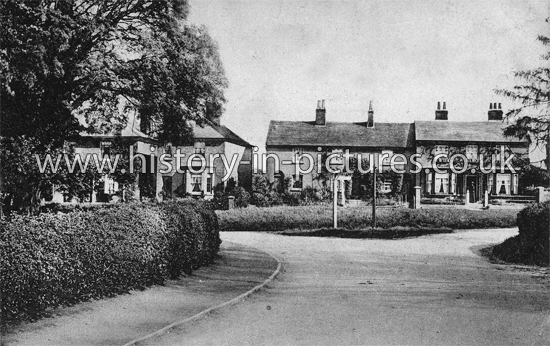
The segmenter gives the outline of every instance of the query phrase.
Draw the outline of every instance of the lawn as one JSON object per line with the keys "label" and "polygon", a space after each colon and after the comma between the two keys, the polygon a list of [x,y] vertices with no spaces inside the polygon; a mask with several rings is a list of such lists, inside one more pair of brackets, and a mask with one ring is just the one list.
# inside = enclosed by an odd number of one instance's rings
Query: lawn
{"label": "lawn", "polygon": [[[398,226],[413,227],[464,229],[487,228],[503,228],[516,226],[517,209],[504,209],[472,210],[449,207],[450,208],[426,209],[383,208],[377,209],[377,226],[381,228],[390,228]],[[332,210],[330,205],[318,205],[314,206],[285,206],[265,208],[250,206],[246,208],[223,211],[217,211],[222,231],[263,231],[276,232],[296,229],[309,230],[328,228],[332,228]],[[343,229],[354,230],[370,228],[372,215],[370,207],[359,206],[355,207],[338,208],[338,226]]]}

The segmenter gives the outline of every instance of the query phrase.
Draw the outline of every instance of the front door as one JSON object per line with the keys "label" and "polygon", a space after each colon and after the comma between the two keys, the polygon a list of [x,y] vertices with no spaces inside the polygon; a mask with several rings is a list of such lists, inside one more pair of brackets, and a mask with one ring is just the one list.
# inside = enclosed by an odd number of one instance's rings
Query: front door
{"label": "front door", "polygon": [[477,181],[477,177],[475,176],[467,176],[466,179],[466,188],[468,192],[469,190],[469,202],[474,204],[477,200],[477,194],[478,190]]}

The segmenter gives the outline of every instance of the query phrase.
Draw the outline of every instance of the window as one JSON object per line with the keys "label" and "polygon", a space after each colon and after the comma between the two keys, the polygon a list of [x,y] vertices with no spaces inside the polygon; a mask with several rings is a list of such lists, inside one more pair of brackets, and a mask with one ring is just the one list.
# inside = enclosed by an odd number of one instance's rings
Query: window
{"label": "window", "polygon": [[519,183],[518,180],[518,174],[514,174],[512,175],[513,181],[513,194],[517,194],[519,193],[518,190]]}
{"label": "window", "polygon": [[438,194],[448,194],[449,180],[449,174],[447,173],[436,173],[435,176],[435,193]]}
{"label": "window", "polygon": [[111,147],[112,143],[110,142],[101,142],[100,146],[102,159],[105,156],[110,156],[111,154]]}
{"label": "window", "polygon": [[466,148],[466,157],[467,157],[469,161],[477,161],[478,155],[478,149],[477,145],[467,145]]}
{"label": "window", "polygon": [[213,177],[210,175],[207,176],[206,185],[206,192],[211,194],[213,191],[212,186],[213,188]]}
{"label": "window", "polygon": [[297,147],[296,148],[292,148],[292,161],[295,162],[296,162],[298,156],[303,154],[303,148]]}
{"label": "window", "polygon": [[380,190],[381,193],[391,193],[392,189],[392,182],[388,180],[384,180],[382,183]]}
{"label": "window", "polygon": [[202,176],[200,175],[192,175],[191,181],[191,185],[192,193],[200,193],[202,190]]}
{"label": "window", "polygon": [[493,193],[494,178],[493,174],[489,174],[488,177],[487,190],[489,194]]}
{"label": "window", "polygon": [[172,144],[171,143],[167,143],[165,147],[165,154],[170,155],[168,156],[172,156],[173,152],[172,148]]}
{"label": "window", "polygon": [[332,154],[338,154],[334,156],[333,156],[330,161],[330,164],[335,166],[339,166],[344,164],[343,153],[344,152],[343,149],[339,148],[334,148],[331,153]]}
{"label": "window", "polygon": [[426,193],[431,194],[432,192],[432,173],[428,173],[426,176]]}
{"label": "window", "polygon": [[205,156],[205,142],[195,142],[194,145],[194,153],[197,154],[202,155],[200,156]]}
{"label": "window", "polygon": [[389,165],[390,163],[391,158],[393,154],[393,151],[389,150],[383,150],[381,153],[381,155],[384,155],[384,157],[382,161],[382,165]]}
{"label": "window", "polygon": [[450,193],[452,194],[456,194],[456,173],[451,173],[451,189]]}
{"label": "window", "polygon": [[435,146],[435,154],[448,154],[449,147],[446,145],[439,145]]}
{"label": "window", "polygon": [[293,183],[292,188],[294,189],[301,190],[303,186],[303,175],[293,175]]}
{"label": "window", "polygon": [[509,195],[511,192],[511,175],[509,174],[497,174],[497,180],[496,193],[499,194],[504,194]]}
{"label": "window", "polygon": [[107,177],[104,177],[104,193],[107,194],[113,194],[119,191],[119,186],[118,182],[117,182],[111,178]]}

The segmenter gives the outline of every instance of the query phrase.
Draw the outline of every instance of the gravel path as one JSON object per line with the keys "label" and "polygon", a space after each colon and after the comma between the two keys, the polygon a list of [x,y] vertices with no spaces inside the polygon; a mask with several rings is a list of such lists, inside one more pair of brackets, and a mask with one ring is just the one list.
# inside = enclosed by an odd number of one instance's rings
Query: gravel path
{"label": "gravel path", "polygon": [[159,345],[421,345],[550,345],[550,281],[547,269],[538,269],[492,264],[476,252],[482,247],[496,243],[516,234],[518,229],[461,231],[457,233],[398,240],[367,240],[301,237],[291,237],[262,233],[223,233],[223,240],[248,245],[269,252],[283,261],[283,271],[269,287],[239,304],[179,328],[168,334],[150,342]]}

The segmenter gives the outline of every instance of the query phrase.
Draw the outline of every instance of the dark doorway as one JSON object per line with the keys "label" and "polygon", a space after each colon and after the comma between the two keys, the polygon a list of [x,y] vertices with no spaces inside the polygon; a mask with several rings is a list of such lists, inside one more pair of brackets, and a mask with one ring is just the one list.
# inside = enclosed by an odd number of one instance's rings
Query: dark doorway
{"label": "dark doorway", "polygon": [[477,177],[475,176],[467,176],[466,179],[466,188],[468,192],[469,190],[469,202],[471,203],[475,203],[477,199],[478,186],[477,185]]}

